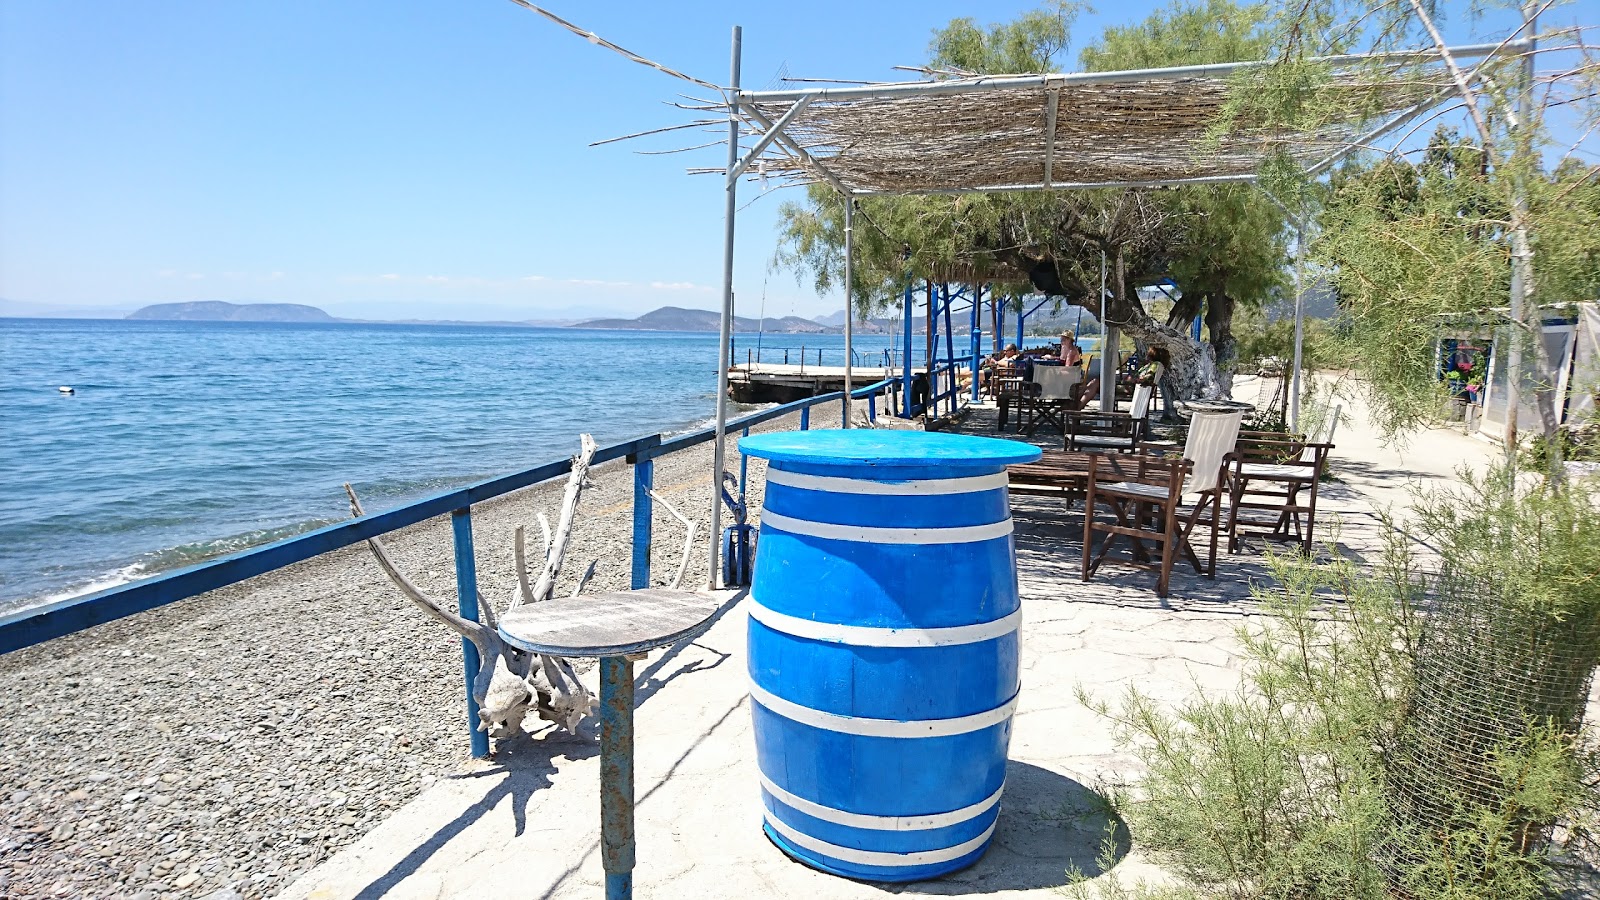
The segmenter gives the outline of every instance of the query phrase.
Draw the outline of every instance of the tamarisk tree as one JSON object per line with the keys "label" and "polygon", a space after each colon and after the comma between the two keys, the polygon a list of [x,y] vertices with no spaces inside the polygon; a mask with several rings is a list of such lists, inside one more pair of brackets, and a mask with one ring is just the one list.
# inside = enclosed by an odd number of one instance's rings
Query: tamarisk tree
{"label": "tamarisk tree", "polygon": [[[1170,385],[1180,399],[1228,396],[1234,360],[1233,314],[1240,305],[1258,305],[1279,295],[1285,286],[1286,234],[1284,214],[1254,188],[1242,185],[1198,185],[1161,189],[1111,189],[947,196],[872,197],[857,201],[853,303],[861,311],[893,307],[908,280],[991,282],[1000,297],[1035,291],[1099,315],[1102,259],[1107,269],[1106,319],[1142,344],[1165,347],[1171,358]],[[1103,70],[1233,61],[1258,57],[1268,45],[1265,9],[1222,0],[1171,7],[1134,26],[1110,29],[1080,55],[1084,69]],[[935,77],[1062,71],[1076,6],[1062,2],[986,28],[960,18],[934,33],[927,72]],[[843,199],[824,186],[812,186],[805,201],[782,207],[776,264],[811,276],[818,291],[835,288],[843,274]],[[1182,294],[1166,317],[1153,317],[1136,290],[1164,278],[1176,280]],[[1207,338],[1192,340],[1187,323],[1204,314]]]}

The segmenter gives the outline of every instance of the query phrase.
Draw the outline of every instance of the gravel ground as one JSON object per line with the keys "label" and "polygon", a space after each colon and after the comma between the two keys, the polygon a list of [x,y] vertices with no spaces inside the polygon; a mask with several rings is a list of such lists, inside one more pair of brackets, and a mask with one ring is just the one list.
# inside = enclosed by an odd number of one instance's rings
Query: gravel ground
{"label": "gravel ground", "polygon": [[[352,547],[204,595],[0,658],[0,898],[264,898],[359,837],[439,777],[459,769],[468,757],[460,653],[453,633],[429,621],[391,586],[362,547]],[[595,470],[572,536],[560,594],[593,558],[601,561],[590,591],[627,588],[631,523],[631,469],[618,461]],[[554,521],[563,484],[555,481],[473,508],[480,591],[500,606],[515,592],[511,532],[543,510]],[[446,516],[389,536],[394,558],[425,589],[446,600],[454,598],[450,527]],[[656,489],[706,533],[709,526],[710,443],[656,461]],[[658,585],[677,573],[683,526],[658,508],[651,570]],[[685,586],[705,583],[707,550],[701,539]],[[762,465],[750,460],[751,504],[759,505]],[[792,416],[755,430],[796,428]]]}

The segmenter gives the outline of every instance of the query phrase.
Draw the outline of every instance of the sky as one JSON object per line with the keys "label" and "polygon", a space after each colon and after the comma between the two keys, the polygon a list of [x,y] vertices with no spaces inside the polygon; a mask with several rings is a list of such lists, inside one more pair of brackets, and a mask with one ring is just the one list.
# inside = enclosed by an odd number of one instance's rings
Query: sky
{"label": "sky", "polygon": [[[170,0],[162,3],[0,3],[0,314],[110,314],[153,303],[209,300],[310,303],[342,318],[524,320],[637,314],[665,305],[715,309],[721,286],[724,196],[718,177],[685,174],[686,167],[724,165],[724,147],[667,155],[639,155],[718,139],[695,131],[591,148],[590,142],[685,122],[690,114],[665,105],[699,89],[593,46],[507,0],[277,0],[268,4]],[[550,10],[644,56],[716,84],[728,80],[730,28],[743,26],[743,86],[779,87],[783,75],[881,80],[907,77],[890,66],[925,62],[932,31],[958,16],[1003,22],[1036,5],[1024,2],[813,2],[800,7],[762,3],[592,3],[546,0]],[[819,315],[843,304],[771,267],[779,205],[803,197],[798,188],[763,193],[753,184],[740,187],[734,281],[739,315]],[[1108,25],[1137,23],[1164,3],[1128,0],[1080,17],[1069,59]],[[1507,19],[1446,22],[1449,41],[1498,38]]]}

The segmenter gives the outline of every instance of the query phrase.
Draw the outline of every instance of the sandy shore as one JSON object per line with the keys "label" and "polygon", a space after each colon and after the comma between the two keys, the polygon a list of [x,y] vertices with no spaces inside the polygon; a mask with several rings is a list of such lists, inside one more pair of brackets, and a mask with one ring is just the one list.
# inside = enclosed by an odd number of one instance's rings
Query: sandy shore
{"label": "sandy shore", "polygon": [[[363,835],[441,776],[457,770],[468,757],[460,653],[455,635],[426,618],[392,587],[362,547],[352,547],[224,589],[0,658],[0,898],[265,897]],[[597,469],[582,503],[559,593],[565,593],[590,559],[601,561],[590,591],[627,588],[629,580],[632,469],[618,461]],[[480,591],[502,607],[515,590],[511,536],[516,524],[535,525],[538,510],[555,519],[563,483],[554,481],[473,508]],[[697,524],[701,535],[686,584],[703,584],[707,571],[711,444],[656,460],[656,489]],[[427,591],[453,600],[454,577],[448,516],[390,535],[395,558]],[[674,577],[682,547],[682,524],[658,508],[652,569],[657,584]],[[750,460],[750,499],[759,505],[763,466]],[[786,430],[797,427],[791,416],[755,430]]]}

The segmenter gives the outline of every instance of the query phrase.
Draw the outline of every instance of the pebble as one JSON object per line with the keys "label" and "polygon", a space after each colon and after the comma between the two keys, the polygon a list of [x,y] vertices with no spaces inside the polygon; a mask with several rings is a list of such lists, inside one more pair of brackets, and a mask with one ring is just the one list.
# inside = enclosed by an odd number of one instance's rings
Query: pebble
{"label": "pebble", "polygon": [[[297,877],[360,838],[400,806],[468,761],[468,737],[461,725],[460,640],[409,605],[361,548],[354,546],[277,573],[0,657],[0,829],[5,898],[47,897],[66,884],[69,896],[150,899],[201,893],[204,900],[257,900],[276,894]],[[598,556],[602,561],[589,590],[627,589],[632,477],[624,464],[598,468],[580,508],[559,593],[571,592],[571,578]],[[558,513],[562,483],[473,507],[481,583],[485,596],[502,606],[517,584],[511,561],[512,529]],[[389,537],[391,556],[409,573],[438,572],[423,586],[446,595],[453,591],[450,523],[445,516]],[[703,535],[709,527],[709,444],[655,461],[657,485],[691,485],[670,495]],[[117,704],[90,704],[70,695],[71,722],[61,718],[62,703],[35,703],[40,685],[78,682],[86,692],[96,677],[119,687]],[[683,532],[665,520],[658,522],[652,569],[660,582],[676,573]],[[752,498],[759,501],[761,465],[751,460]],[[239,634],[250,634],[249,655],[240,653]],[[703,547],[690,567],[704,575]],[[319,656],[339,662],[328,669],[315,664]]]}

